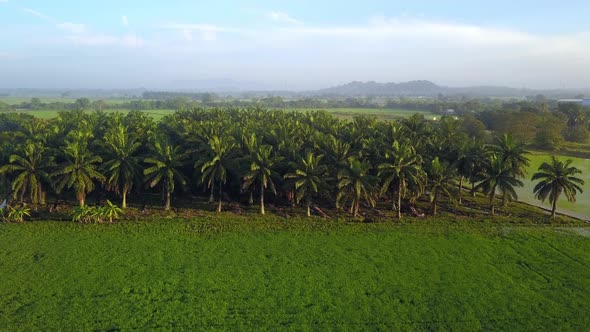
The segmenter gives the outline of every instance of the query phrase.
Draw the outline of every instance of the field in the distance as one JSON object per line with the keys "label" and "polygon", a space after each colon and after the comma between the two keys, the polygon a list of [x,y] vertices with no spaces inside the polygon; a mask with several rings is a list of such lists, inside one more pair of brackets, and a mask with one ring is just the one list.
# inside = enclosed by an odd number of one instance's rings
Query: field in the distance
{"label": "field in the distance", "polygon": [[411,224],[344,224],[306,220],[276,221],[270,217],[259,221],[225,214],[208,221],[127,222],[111,225],[84,225],[62,222],[35,222],[22,225],[0,223],[0,330],[52,330],[185,329],[190,330],[219,329],[238,330],[247,329],[294,330],[308,329],[381,330],[582,330],[590,326],[590,238],[580,235],[589,233],[587,228],[566,229],[484,224],[461,224],[432,220]]}

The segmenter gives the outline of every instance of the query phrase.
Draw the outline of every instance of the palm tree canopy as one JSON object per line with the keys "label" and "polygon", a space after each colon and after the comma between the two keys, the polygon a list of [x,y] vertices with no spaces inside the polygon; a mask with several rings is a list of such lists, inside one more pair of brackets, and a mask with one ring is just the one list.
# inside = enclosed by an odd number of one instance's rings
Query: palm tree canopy
{"label": "palm tree canopy", "polygon": [[539,171],[532,176],[532,181],[541,180],[534,188],[535,197],[544,202],[548,197],[551,202],[556,201],[559,195],[563,192],[569,202],[575,202],[575,197],[578,192],[581,193],[583,192],[582,186],[585,184],[583,180],[574,176],[583,173],[575,167],[571,166],[572,160],[568,159],[564,163],[553,156],[550,164],[545,162],[539,167]]}

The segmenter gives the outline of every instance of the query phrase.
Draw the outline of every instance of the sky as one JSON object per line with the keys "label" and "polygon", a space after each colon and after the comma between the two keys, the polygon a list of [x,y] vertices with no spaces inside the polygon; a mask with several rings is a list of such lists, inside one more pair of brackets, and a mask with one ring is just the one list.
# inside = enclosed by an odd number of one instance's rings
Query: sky
{"label": "sky", "polygon": [[195,87],[209,80],[232,80],[250,88],[302,90],[322,88],[354,81],[400,82],[414,80],[430,80],[438,84],[450,86],[493,85],[536,88],[590,88],[590,1],[520,0],[472,1],[404,0],[325,1],[315,0],[277,1],[100,0],[71,1],[57,0],[0,0],[0,88],[133,88],[170,89]]}

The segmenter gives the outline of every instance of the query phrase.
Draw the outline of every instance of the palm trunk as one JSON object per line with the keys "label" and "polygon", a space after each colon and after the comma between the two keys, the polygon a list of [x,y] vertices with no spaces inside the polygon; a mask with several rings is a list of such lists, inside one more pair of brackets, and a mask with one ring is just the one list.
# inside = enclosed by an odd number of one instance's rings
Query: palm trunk
{"label": "palm trunk", "polygon": [[260,204],[260,209],[261,215],[265,215],[264,200],[264,185],[261,182]]}
{"label": "palm trunk", "polygon": [[307,202],[307,217],[311,217],[311,200],[308,199]]}
{"label": "palm trunk", "polygon": [[215,202],[214,201],[214,192],[215,188],[214,185],[214,181],[212,181],[211,186],[211,190],[209,199],[209,203]]}
{"label": "palm trunk", "polygon": [[458,200],[459,204],[462,204],[462,197],[463,181],[464,177],[462,176],[460,177],[459,186],[459,195]]}
{"label": "palm trunk", "polygon": [[219,187],[219,197],[217,211],[218,213],[222,211],[222,186],[220,182]]}
{"label": "palm trunk", "polygon": [[170,190],[166,190],[166,195],[165,210],[168,211],[170,210],[171,206],[171,194]]}
{"label": "palm trunk", "polygon": [[552,218],[554,218],[556,213],[556,209],[557,197],[553,200],[552,204],[551,217]]}
{"label": "palm trunk", "polygon": [[127,198],[127,193],[128,189],[127,186],[124,186],[122,194],[122,207],[124,210],[127,206],[127,201],[126,196]]}
{"label": "palm trunk", "polygon": [[490,194],[490,210],[491,216],[494,216],[494,204],[495,192],[496,186],[493,186],[493,187]]}
{"label": "palm trunk", "polygon": [[86,194],[78,192],[80,193],[77,193],[77,197],[79,202],[79,206],[82,207],[86,206],[85,205],[85,195]]}
{"label": "palm trunk", "polygon": [[399,184],[398,183],[397,201],[397,214],[398,220],[401,220],[401,200],[402,194],[401,190],[402,190],[401,180]]}
{"label": "palm trunk", "polygon": [[254,203],[253,190],[250,190],[249,193],[249,199],[248,201],[249,205],[253,205]]}
{"label": "palm trunk", "polygon": [[435,217],[437,213],[437,207],[438,193],[439,192],[435,191],[435,194],[432,201],[432,207],[431,205],[432,211],[432,213]]}
{"label": "palm trunk", "polygon": [[471,182],[471,193],[472,197],[475,197],[475,182]]}

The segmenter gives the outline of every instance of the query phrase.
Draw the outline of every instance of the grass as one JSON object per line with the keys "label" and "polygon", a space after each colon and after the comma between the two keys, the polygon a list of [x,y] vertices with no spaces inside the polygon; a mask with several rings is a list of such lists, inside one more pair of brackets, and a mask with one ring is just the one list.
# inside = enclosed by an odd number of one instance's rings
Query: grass
{"label": "grass", "polygon": [[236,216],[224,213],[220,216],[209,214],[192,221],[127,222],[109,225],[84,225],[65,222],[34,222],[21,225],[0,223],[0,330],[89,330],[148,329],[311,330],[583,330],[590,324],[590,267],[590,239],[564,228],[511,226],[502,224],[432,220],[410,223],[351,224],[297,219],[276,221],[276,217]]}
{"label": "grass", "polygon": [[[578,194],[575,203],[569,203],[563,194],[557,204],[557,210],[579,216],[585,219],[590,219],[590,159],[581,158],[566,156],[558,156],[561,160],[572,159],[572,166],[579,168],[583,173],[577,176],[581,178],[585,181],[584,189],[584,193]],[[550,162],[551,154],[540,152],[532,152],[528,157],[530,160],[530,165],[528,169],[527,177],[523,179],[524,187],[517,189],[519,200],[532,204],[541,205],[541,201],[534,199],[533,189],[537,182],[530,181],[532,176],[543,162]],[[542,206],[550,209],[552,204],[547,200]]]}
{"label": "grass", "polygon": [[[30,114],[36,117],[44,119],[49,119],[54,118],[58,116],[59,111],[53,110],[25,110],[23,111],[17,111],[20,113]],[[176,111],[167,109],[165,110],[142,110],[142,112],[146,113],[156,120],[160,120],[165,116],[171,114]],[[105,109],[104,112],[118,112],[124,114],[129,113],[131,110],[123,109],[124,110],[118,109]]]}

